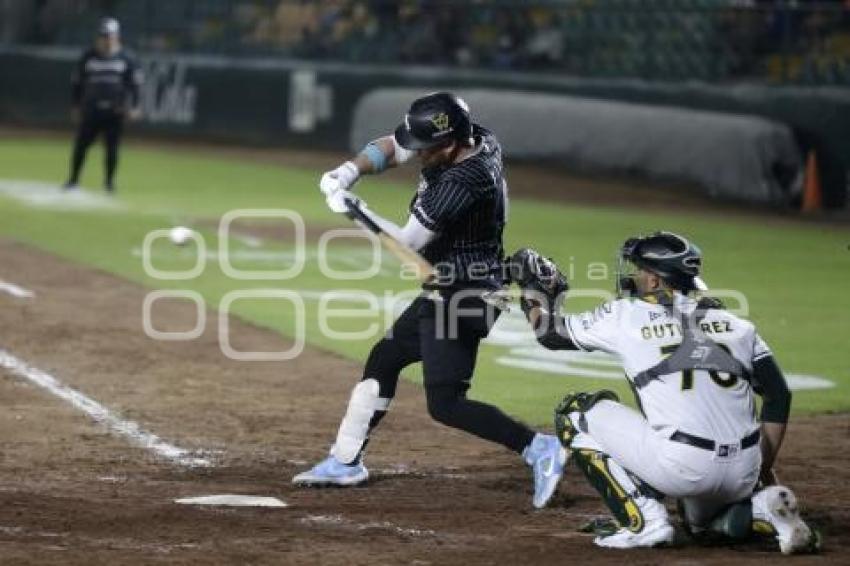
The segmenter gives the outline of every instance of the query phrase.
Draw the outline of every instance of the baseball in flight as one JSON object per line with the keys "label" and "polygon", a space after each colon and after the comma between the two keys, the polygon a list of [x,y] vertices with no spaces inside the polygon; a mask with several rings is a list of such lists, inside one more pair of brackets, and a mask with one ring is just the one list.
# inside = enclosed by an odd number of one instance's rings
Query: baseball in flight
{"label": "baseball in flight", "polygon": [[187,227],[181,226],[176,226],[171,229],[169,233],[169,238],[172,243],[179,246],[185,245],[192,237],[193,231]]}

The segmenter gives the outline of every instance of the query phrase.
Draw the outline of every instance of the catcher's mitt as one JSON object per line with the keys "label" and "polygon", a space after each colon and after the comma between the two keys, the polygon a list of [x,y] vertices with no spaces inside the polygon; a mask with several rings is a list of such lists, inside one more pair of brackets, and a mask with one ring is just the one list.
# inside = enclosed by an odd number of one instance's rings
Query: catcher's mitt
{"label": "catcher's mitt", "polygon": [[521,288],[520,304],[523,312],[527,314],[530,309],[536,306],[541,306],[550,313],[556,313],[564,292],[570,289],[567,280],[560,272],[552,260],[544,257],[534,250],[529,248],[523,248],[513,254],[510,260],[511,279]]}

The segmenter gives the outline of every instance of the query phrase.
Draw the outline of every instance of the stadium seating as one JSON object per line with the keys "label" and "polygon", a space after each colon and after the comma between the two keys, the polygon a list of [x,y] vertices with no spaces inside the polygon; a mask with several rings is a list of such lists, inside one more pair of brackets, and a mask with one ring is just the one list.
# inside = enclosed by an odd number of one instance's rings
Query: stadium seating
{"label": "stadium seating", "polygon": [[[423,1],[347,0],[306,2],[301,0],[119,0],[112,2],[113,14],[124,22],[126,42],[141,49],[267,55],[381,64],[409,63],[507,68],[515,70],[554,70],[566,74],[595,77],[632,77],[666,81],[700,80],[713,81],[753,80],[780,83],[850,85],[850,7],[833,4],[748,4],[737,0],[615,0],[507,1],[464,0],[443,4]],[[56,34],[55,43],[77,45],[88,43],[98,14],[86,10]]]}

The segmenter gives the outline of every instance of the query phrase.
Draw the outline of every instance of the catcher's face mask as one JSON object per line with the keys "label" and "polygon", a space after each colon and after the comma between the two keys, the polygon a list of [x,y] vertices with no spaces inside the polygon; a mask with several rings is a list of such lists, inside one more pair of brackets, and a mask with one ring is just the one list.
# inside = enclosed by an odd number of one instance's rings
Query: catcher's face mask
{"label": "catcher's face mask", "polygon": [[637,292],[637,286],[635,278],[639,269],[634,260],[637,247],[641,240],[638,238],[628,238],[621,248],[617,258],[616,283],[616,289],[618,298],[622,298],[631,296]]}

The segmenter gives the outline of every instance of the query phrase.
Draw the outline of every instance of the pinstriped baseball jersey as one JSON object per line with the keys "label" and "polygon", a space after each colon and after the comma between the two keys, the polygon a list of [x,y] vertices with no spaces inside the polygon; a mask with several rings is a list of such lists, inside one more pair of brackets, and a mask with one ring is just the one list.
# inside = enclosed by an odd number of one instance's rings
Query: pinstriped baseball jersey
{"label": "pinstriped baseball jersey", "polygon": [[[750,383],[742,378],[720,372],[697,370],[687,370],[662,376],[637,391],[642,409],[651,426],[659,428],[670,427],[711,439],[726,440],[740,439],[759,426],[755,416],[753,391]],[[618,356],[630,381],[639,373],[654,366],[675,350],[682,340],[682,329],[679,321],[664,306],[637,299],[621,299],[601,305],[593,311],[567,316],[565,324],[573,342],[583,350],[602,350]],[[753,324],[724,310],[711,309],[699,323],[702,332],[727,351],[750,371],[754,361],[773,354],[757,332]],[[697,302],[677,293],[677,308],[686,313],[693,312]]]}
{"label": "pinstriped baseball jersey", "polygon": [[421,171],[419,186],[410,206],[410,211],[423,226],[436,233],[437,237],[421,251],[422,255],[435,265],[445,280],[453,280],[461,284],[468,283],[478,286],[501,286],[503,250],[502,236],[507,214],[507,185],[504,177],[501,146],[492,132],[476,124],[473,128],[475,148],[472,154],[460,162],[447,166],[425,168]]}

